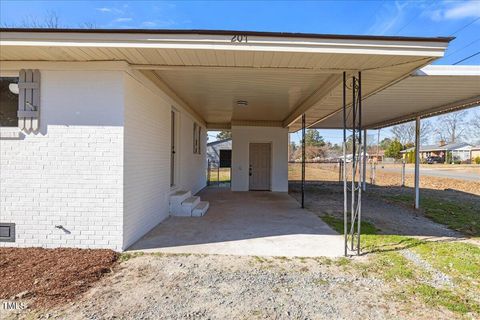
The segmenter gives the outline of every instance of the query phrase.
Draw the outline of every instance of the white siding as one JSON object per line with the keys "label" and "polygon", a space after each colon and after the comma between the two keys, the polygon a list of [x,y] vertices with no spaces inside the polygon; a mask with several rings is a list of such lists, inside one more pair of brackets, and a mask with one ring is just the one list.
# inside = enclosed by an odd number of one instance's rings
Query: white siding
{"label": "white siding", "polygon": [[[0,242],[0,246],[22,246],[101,248],[121,249],[122,242],[123,178],[123,119],[122,72],[108,71],[53,71],[41,70],[41,129],[39,134],[21,134],[19,139],[0,139],[0,221],[16,223],[16,242]],[[57,229],[57,225],[63,226],[65,230]],[[3,134],[6,128],[1,128]]]}
{"label": "white siding", "polygon": [[270,127],[236,126],[232,126],[232,191],[248,191],[249,187],[249,143],[272,143],[272,162],[271,191],[282,192],[288,192],[288,128]]}

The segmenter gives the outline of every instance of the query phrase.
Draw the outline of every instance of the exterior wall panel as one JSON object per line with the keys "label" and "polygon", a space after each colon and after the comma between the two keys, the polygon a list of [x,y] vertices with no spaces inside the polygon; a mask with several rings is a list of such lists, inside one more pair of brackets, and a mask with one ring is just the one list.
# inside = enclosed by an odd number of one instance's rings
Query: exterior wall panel
{"label": "exterior wall panel", "polygon": [[125,160],[124,173],[125,177],[124,200],[124,234],[123,249],[127,248],[137,240],[169,215],[168,202],[168,196],[170,192],[170,119],[171,106],[166,101],[129,76],[125,74]]}
{"label": "exterior wall panel", "polygon": [[[122,73],[113,71],[55,71],[41,70],[41,99],[40,132],[36,134],[25,134],[16,132],[16,138],[0,139],[0,222],[16,224],[16,242],[0,242],[0,246],[107,248],[120,250],[122,245],[123,177],[123,120]],[[6,128],[0,128],[1,135],[5,137]]]}
{"label": "exterior wall panel", "polygon": [[260,127],[232,126],[232,191],[248,191],[249,187],[249,143],[272,143],[272,155],[271,191],[282,192],[288,192],[288,129],[277,127]]}

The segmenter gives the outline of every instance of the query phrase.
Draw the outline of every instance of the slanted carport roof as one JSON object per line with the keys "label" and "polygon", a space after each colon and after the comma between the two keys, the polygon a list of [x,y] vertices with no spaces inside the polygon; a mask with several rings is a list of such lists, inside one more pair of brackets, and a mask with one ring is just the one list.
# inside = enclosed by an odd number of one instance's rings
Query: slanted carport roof
{"label": "slanted carport roof", "polygon": [[[299,128],[298,118],[307,113],[307,125],[313,125],[321,119],[335,112],[341,105],[342,72],[346,71],[350,75],[362,70],[363,79],[362,86],[363,97],[367,97],[382,90],[423,66],[442,56],[452,38],[448,37],[406,37],[334,35],[262,32],[205,30],[96,30],[74,29],[16,29],[2,28],[0,32],[0,58],[3,70],[19,68],[27,61],[30,69],[38,62],[52,61],[73,62],[108,61],[125,61],[131,69],[144,74],[158,85],[174,94],[212,129],[224,129],[236,124],[278,126],[289,127],[292,132]],[[247,107],[236,106],[237,99],[249,101]]]}
{"label": "slanted carport roof", "polygon": [[[363,101],[362,120],[365,127],[375,129],[414,120],[417,116],[426,117],[480,105],[480,66],[434,65],[429,65],[412,73],[410,76],[378,93],[367,98]],[[319,120],[312,128],[343,128],[343,113],[339,111]]]}

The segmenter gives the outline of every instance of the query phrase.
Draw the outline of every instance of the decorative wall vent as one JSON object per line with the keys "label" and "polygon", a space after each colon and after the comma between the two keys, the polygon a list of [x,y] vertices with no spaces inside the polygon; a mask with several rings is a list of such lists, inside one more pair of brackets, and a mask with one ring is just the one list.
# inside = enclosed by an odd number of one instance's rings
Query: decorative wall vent
{"label": "decorative wall vent", "polygon": [[40,105],[40,74],[39,70],[20,70],[18,86],[19,90],[19,96],[18,121],[20,130],[22,130],[28,133],[38,131],[39,127]]}
{"label": "decorative wall vent", "polygon": [[15,224],[13,223],[0,223],[0,242],[15,242]]}

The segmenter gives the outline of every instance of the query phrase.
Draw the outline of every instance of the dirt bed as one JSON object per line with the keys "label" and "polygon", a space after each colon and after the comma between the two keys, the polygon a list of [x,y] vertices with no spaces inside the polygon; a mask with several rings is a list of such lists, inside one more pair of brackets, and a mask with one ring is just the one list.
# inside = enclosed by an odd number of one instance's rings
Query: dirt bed
{"label": "dirt bed", "polygon": [[342,265],[341,261],[334,261],[326,259],[299,259],[192,255],[188,256],[170,255],[157,256],[145,255],[123,262],[112,276],[106,277],[79,302],[71,303],[63,308],[35,314],[39,318],[70,319],[334,319],[349,319],[353,318],[370,319],[445,319],[456,318],[448,311],[434,309],[414,301],[400,303],[391,298],[392,293],[387,285],[381,280],[364,276],[357,269]]}
{"label": "dirt bed", "polygon": [[117,259],[117,253],[110,250],[53,249],[31,248],[0,248],[0,299],[6,301],[22,301],[29,307],[41,308],[54,306],[77,299],[106,273],[110,272]]}

